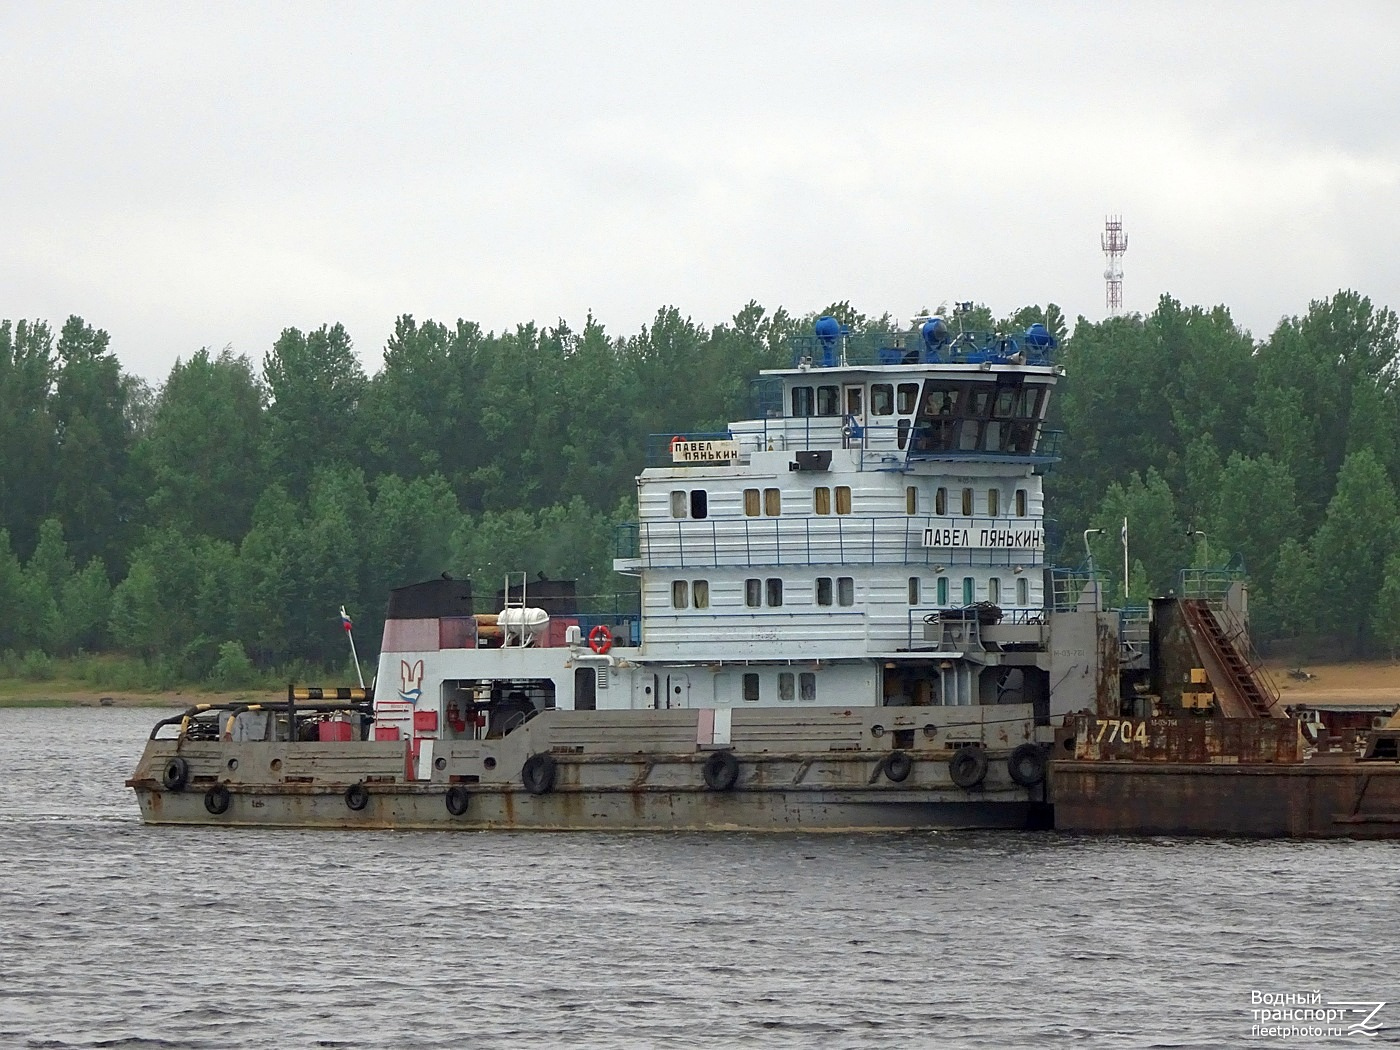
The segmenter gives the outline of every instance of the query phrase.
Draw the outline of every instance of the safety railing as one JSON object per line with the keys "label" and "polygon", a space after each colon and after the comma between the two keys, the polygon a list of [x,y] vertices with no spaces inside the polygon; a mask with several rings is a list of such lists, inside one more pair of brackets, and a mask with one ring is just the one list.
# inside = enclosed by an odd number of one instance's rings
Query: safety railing
{"label": "safety railing", "polygon": [[803,565],[912,565],[932,567],[935,572],[957,566],[1035,568],[1044,563],[1043,535],[1038,519],[910,517],[864,517],[840,514],[818,517],[689,519],[624,524],[617,532],[617,557],[638,560],[643,568],[658,569]]}

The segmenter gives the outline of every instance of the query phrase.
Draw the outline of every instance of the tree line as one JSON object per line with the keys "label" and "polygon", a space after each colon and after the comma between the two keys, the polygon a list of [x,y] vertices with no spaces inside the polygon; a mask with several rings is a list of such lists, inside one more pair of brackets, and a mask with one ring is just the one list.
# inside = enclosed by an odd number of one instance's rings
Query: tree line
{"label": "tree line", "polygon": [[[649,434],[714,431],[751,414],[751,384],[760,369],[788,365],[787,337],[809,331],[812,318],[752,304],[710,329],[667,306],[634,336],[612,336],[590,315],[581,328],[524,324],[506,332],[399,317],[376,374],[367,375],[343,326],[286,330],[261,360],[203,349],[177,362],[157,390],[123,370],[104,332],[73,316],[56,334],[44,321],[0,322],[0,653],[130,653],[168,676],[197,680],[230,659],[266,667],[339,660],[338,605],[347,604],[363,637],[377,638],[387,589],[448,570],[491,592],[514,569],[578,579],[585,607],[601,613],[635,601],[611,570],[616,525],[635,517],[635,480]],[[1112,588],[1122,588],[1117,523],[1127,516],[1131,532],[1130,601],[1173,587],[1180,567],[1243,563],[1252,578],[1256,630],[1268,638],[1343,645],[1355,653],[1388,652],[1400,635],[1400,582],[1395,485],[1400,478],[1395,314],[1345,291],[1283,321],[1264,342],[1238,329],[1225,308],[1188,308],[1165,296],[1152,314],[1067,325],[1057,306],[1029,307],[1000,320],[979,305],[964,323],[1013,331],[1039,320],[1062,338],[1065,375],[1052,402],[1052,425],[1065,429],[1064,457],[1046,480],[1059,564],[1082,562],[1081,530],[1102,526],[1094,553]],[[826,309],[857,332],[882,333],[902,326],[839,302]]]}

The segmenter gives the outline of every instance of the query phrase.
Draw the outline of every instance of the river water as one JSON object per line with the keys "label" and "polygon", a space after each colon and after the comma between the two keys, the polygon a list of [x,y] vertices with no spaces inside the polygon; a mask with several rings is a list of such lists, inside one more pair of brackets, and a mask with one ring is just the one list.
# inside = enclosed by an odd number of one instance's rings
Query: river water
{"label": "river water", "polygon": [[[1164,1047],[1400,1045],[1400,843],[1310,843],[1078,838],[1046,833],[783,835],[307,832],[144,827],[124,783],[160,710],[0,708],[0,1048],[240,1048],[796,1047]],[[1256,994],[1383,1002],[1378,1035],[1252,1035]],[[1366,1016],[1350,1005],[1344,1026]]]}

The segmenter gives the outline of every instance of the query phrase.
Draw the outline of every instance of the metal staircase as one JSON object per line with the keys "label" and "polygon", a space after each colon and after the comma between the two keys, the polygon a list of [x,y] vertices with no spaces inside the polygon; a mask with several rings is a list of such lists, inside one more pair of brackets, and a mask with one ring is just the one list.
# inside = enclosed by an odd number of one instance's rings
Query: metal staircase
{"label": "metal staircase", "polygon": [[1213,611],[1208,600],[1203,598],[1182,598],[1180,604],[1184,619],[1195,642],[1198,653],[1208,672],[1224,714],[1228,717],[1284,718],[1279,703],[1280,695],[1253,647],[1244,624],[1227,609]]}

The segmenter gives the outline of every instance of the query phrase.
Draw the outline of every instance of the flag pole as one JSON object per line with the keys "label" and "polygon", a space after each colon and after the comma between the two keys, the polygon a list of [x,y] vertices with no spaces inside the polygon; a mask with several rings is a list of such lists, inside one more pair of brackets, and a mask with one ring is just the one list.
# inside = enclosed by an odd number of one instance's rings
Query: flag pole
{"label": "flag pole", "polygon": [[365,687],[353,637],[351,621],[343,604],[339,610],[342,624],[351,648],[352,658],[356,671],[359,684],[362,689]]}
{"label": "flag pole", "polygon": [[1121,537],[1122,541],[1124,562],[1123,593],[1123,600],[1126,608],[1128,600],[1129,561],[1128,550],[1128,519],[1125,515],[1123,521]]}

